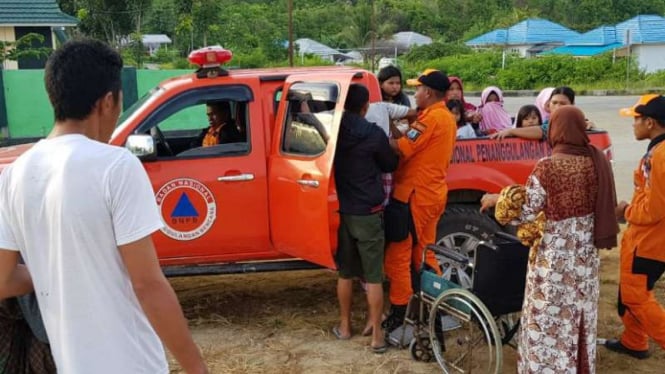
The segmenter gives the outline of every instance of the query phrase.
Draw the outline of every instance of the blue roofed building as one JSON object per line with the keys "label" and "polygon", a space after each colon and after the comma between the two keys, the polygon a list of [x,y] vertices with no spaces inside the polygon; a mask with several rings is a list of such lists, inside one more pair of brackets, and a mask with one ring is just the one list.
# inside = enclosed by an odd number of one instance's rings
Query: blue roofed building
{"label": "blue roofed building", "polygon": [[658,15],[640,15],[613,26],[602,26],[592,30],[576,38],[568,40],[565,45],[542,53],[543,55],[550,54],[568,54],[578,57],[586,57],[596,55],[613,50],[617,55],[625,56],[629,53],[636,58],[639,68],[647,73],[665,69],[665,18]]}
{"label": "blue roofed building", "polygon": [[610,26],[604,25],[589,31],[577,37],[566,41],[564,45],[542,53],[540,55],[563,54],[567,54],[579,57],[588,57],[611,51],[622,50],[624,46],[620,39],[616,37],[617,35],[615,26]]}
{"label": "blue roofed building", "polygon": [[579,33],[559,24],[543,19],[527,19],[516,24],[506,29],[496,29],[466,42],[467,46],[478,48],[500,47],[506,52],[518,54],[523,57],[530,57],[549,49],[564,45],[566,41],[579,36]]}

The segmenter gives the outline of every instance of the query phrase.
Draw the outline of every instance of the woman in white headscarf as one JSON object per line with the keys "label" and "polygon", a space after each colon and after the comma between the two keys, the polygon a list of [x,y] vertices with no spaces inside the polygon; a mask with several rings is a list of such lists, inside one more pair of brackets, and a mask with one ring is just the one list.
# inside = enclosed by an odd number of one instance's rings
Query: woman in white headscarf
{"label": "woman in white headscarf", "polygon": [[548,108],[550,99],[555,88],[553,87],[548,87],[541,90],[537,96],[535,102],[536,107],[539,109],[541,116],[543,124],[544,123],[549,121],[550,113]]}

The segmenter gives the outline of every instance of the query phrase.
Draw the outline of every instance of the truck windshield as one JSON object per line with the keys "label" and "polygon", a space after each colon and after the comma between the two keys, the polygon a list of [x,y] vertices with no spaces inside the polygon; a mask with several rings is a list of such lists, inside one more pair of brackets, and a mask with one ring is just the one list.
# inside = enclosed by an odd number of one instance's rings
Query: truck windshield
{"label": "truck windshield", "polygon": [[120,127],[140,108],[145,105],[153,101],[163,93],[164,89],[158,86],[152,89],[123,112],[120,116],[118,120],[116,128]]}

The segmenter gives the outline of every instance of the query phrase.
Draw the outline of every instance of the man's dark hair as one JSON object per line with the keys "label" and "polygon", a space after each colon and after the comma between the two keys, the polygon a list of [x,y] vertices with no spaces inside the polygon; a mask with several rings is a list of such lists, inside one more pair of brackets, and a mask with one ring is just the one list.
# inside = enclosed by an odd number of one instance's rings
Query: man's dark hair
{"label": "man's dark hair", "polygon": [[210,107],[215,109],[218,113],[224,112],[226,113],[230,113],[231,111],[231,107],[229,102],[227,101],[210,101],[212,102],[207,102],[206,105]]}
{"label": "man's dark hair", "polygon": [[363,108],[369,101],[369,92],[367,88],[361,84],[355,83],[350,85],[344,107],[345,110],[354,113],[359,114]]}
{"label": "man's dark hair", "polygon": [[567,97],[570,101],[573,106],[575,103],[575,93],[573,89],[567,86],[561,86],[556,88],[555,88],[550,96],[551,99],[554,95],[563,95]]}
{"label": "man's dark hair", "polygon": [[75,39],[66,43],[52,53],[46,64],[45,73],[45,84],[49,99],[53,107],[56,121],[62,121],[68,119],[84,119],[91,113],[96,102],[111,91],[117,101],[121,87],[121,71],[123,63],[119,53],[103,42],[92,39]]}

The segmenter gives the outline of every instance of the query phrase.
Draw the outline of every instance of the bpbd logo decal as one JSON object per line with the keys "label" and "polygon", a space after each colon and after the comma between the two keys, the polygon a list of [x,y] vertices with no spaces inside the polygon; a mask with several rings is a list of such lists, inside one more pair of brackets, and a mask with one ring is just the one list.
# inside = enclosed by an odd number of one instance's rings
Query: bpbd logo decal
{"label": "bpbd logo decal", "polygon": [[170,238],[183,241],[192,240],[204,235],[212,226],[216,217],[216,205],[214,197],[210,190],[203,184],[196,180],[187,178],[179,178],[166,183],[156,192],[156,201],[159,207],[165,226],[161,231]]}

